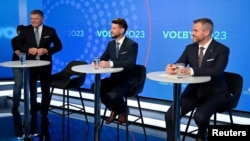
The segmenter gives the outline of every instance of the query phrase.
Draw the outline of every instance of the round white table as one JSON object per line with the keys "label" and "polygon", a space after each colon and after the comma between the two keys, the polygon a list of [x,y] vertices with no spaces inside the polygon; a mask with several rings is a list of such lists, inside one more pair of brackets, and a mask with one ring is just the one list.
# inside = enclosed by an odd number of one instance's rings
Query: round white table
{"label": "round white table", "polygon": [[24,135],[22,140],[29,140],[31,139],[30,130],[30,120],[29,103],[29,73],[28,69],[31,67],[37,67],[49,65],[50,63],[49,61],[35,60],[27,60],[25,64],[21,64],[21,62],[19,61],[9,61],[1,63],[0,62],[0,66],[4,67],[15,68],[23,68],[23,75],[24,99]]}
{"label": "round white table", "polygon": [[147,77],[152,80],[162,82],[172,83],[174,84],[173,91],[173,99],[174,97],[173,104],[173,111],[174,119],[173,117],[174,127],[174,141],[180,141],[180,104],[181,88],[181,84],[200,83],[202,83],[207,82],[211,80],[211,77],[209,76],[186,76],[182,78],[177,78],[177,75],[172,75],[168,74],[164,71],[159,71],[155,72],[151,72],[147,74]]}
{"label": "round white table", "polygon": [[95,78],[94,89],[95,99],[94,104],[95,102],[94,123],[94,141],[99,141],[100,139],[100,93],[101,77],[100,75],[104,73],[114,73],[119,72],[123,70],[123,68],[105,68],[93,69],[95,68],[91,66],[93,65],[78,65],[73,67],[72,66],[72,70],[76,72],[82,73],[86,73],[95,74]]}

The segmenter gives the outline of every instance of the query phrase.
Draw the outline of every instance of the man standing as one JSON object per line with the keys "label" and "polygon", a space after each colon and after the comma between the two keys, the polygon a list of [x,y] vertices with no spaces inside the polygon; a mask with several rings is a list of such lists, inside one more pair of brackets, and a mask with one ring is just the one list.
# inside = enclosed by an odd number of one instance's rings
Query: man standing
{"label": "man standing", "polygon": [[[13,95],[13,99],[12,114],[18,114],[19,112],[18,107],[19,109],[21,95],[21,91],[23,83],[23,69],[21,68],[13,68],[13,76],[14,82]],[[16,35],[11,41],[12,48],[13,50],[12,61],[20,60],[19,59],[19,54],[21,53],[19,49],[15,46],[17,37]],[[18,25],[16,29],[18,36],[24,27],[24,25]]]}
{"label": "man standing", "polygon": [[[181,96],[181,111],[180,116],[182,117],[190,111],[196,108],[194,116],[194,120],[198,127],[197,141],[205,141],[207,137],[207,130],[211,116],[226,102],[226,98],[228,95],[226,82],[225,82],[223,73],[227,65],[230,51],[228,47],[218,42],[212,38],[213,28],[213,23],[211,19],[204,18],[194,20],[193,24],[192,33],[192,39],[194,43],[187,45],[185,49],[180,57],[175,63],[185,63],[185,65],[189,65],[190,67],[184,69],[183,73],[187,75],[202,76],[211,76],[211,81],[205,83],[197,84],[190,84],[186,87]],[[173,108],[171,106],[165,115],[167,136],[167,141],[173,141],[173,123],[172,114]],[[172,64],[168,64],[166,67],[166,72],[170,74],[176,74],[176,65]]]}
{"label": "man standing", "polygon": [[17,39],[18,44],[17,45],[19,49],[27,54],[27,60],[43,60],[50,61],[50,65],[40,67],[36,67],[30,68],[30,98],[31,110],[31,114],[35,114],[40,108],[40,105],[37,104],[37,81],[40,80],[41,86],[42,95],[41,106],[41,111],[42,117],[41,119],[42,123],[50,125],[50,121],[47,116],[50,103],[50,92],[49,79],[51,75],[52,67],[52,55],[62,49],[62,44],[54,28],[47,26],[43,24],[44,20],[44,13],[40,10],[33,10],[30,14],[30,19],[31,25],[26,26],[20,34]]}
{"label": "man standing", "polygon": [[135,67],[137,58],[138,50],[138,44],[134,41],[125,36],[126,31],[128,27],[127,23],[124,19],[120,18],[115,18],[117,19],[112,20],[111,33],[113,40],[109,42],[106,49],[100,58],[100,67],[121,67],[125,69],[121,72],[117,73],[112,73],[110,77],[101,80],[101,86],[100,90],[101,96],[101,101],[106,105],[108,109],[112,111],[110,117],[105,120],[107,124],[111,123],[117,115],[119,115],[118,120],[119,123],[123,123],[127,121],[126,116],[128,113],[126,105],[124,99],[129,90],[131,85],[132,85],[138,81],[138,76],[136,70],[135,72]]}
{"label": "man standing", "polygon": [[[16,137],[22,137],[23,135],[22,124],[22,120],[20,115],[19,108],[18,110],[20,104],[21,92],[23,84],[23,68],[13,68],[13,75],[14,85],[13,90],[12,107],[12,112],[14,125],[15,133]],[[11,41],[12,48],[13,50],[12,61],[14,61],[19,60],[19,56],[21,52],[20,51],[16,46],[16,42],[17,36],[15,36]],[[18,25],[16,29],[16,30],[18,36],[24,27],[24,25]]]}

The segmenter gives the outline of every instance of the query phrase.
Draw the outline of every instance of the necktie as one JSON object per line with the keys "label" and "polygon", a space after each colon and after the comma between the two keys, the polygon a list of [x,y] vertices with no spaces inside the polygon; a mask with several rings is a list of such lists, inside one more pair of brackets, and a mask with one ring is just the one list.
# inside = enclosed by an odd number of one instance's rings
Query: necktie
{"label": "necktie", "polygon": [[203,55],[204,57],[203,51],[205,48],[204,47],[200,47],[200,50],[198,58],[198,66],[201,67],[202,59],[203,61]]}
{"label": "necktie", "polygon": [[116,42],[116,59],[118,59],[119,55],[119,47],[120,43],[118,42]]}
{"label": "necktie", "polygon": [[[35,37],[37,45],[38,48],[39,45],[39,41],[40,43],[39,38],[39,30],[38,32],[39,28],[35,28]],[[36,60],[40,60],[40,56],[36,55]]]}
{"label": "necktie", "polygon": [[35,28],[35,37],[37,45],[38,47],[39,45],[39,30],[38,32],[39,28]]}

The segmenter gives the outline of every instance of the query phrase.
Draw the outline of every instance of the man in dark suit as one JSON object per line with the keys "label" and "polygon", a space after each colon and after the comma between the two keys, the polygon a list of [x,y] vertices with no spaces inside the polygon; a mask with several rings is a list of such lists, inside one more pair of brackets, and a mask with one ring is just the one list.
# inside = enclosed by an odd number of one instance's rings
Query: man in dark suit
{"label": "man in dark suit", "polygon": [[35,114],[39,108],[39,106],[37,103],[37,81],[40,80],[41,86],[42,95],[41,106],[42,122],[49,124],[50,122],[47,116],[50,103],[50,92],[49,79],[51,75],[52,67],[52,54],[56,53],[62,49],[62,44],[54,28],[47,26],[43,24],[44,18],[44,13],[40,10],[33,10],[30,14],[30,19],[31,25],[26,26],[20,34],[17,39],[18,43],[18,47],[21,51],[27,53],[27,60],[43,60],[50,61],[50,65],[40,67],[36,67],[30,68],[30,98],[31,110],[31,114]]}
{"label": "man in dark suit", "polygon": [[[21,92],[22,87],[23,83],[23,69],[21,68],[13,68],[13,77],[14,81],[13,96],[13,101],[12,114],[19,114],[19,110],[18,109],[20,104]],[[20,60],[19,59],[19,54],[21,53],[19,49],[15,46],[17,37],[16,35],[11,41],[12,48],[13,50],[12,61]],[[18,25],[16,29],[18,36],[24,27],[24,25]]]}
{"label": "man in dark suit", "polygon": [[[194,43],[187,45],[185,49],[180,57],[175,63],[183,63],[190,66],[184,69],[183,73],[187,75],[200,76],[211,76],[211,81],[205,83],[197,84],[189,84],[184,90],[181,97],[181,118],[190,111],[196,108],[196,111],[194,115],[194,119],[198,127],[197,141],[201,141],[206,140],[207,136],[207,130],[211,116],[224,104],[228,95],[226,83],[224,79],[223,73],[227,65],[230,51],[228,47],[218,42],[212,38],[213,26],[213,22],[207,18],[195,19],[192,30],[192,39]],[[173,141],[173,123],[172,114],[173,108],[171,106],[165,115],[167,136],[167,141]],[[176,65],[172,64],[168,64],[166,67],[166,72],[170,74],[177,74]],[[200,56],[200,47],[203,47],[203,55]],[[201,64],[199,67],[199,60],[201,60]]]}
{"label": "man in dark suit", "polygon": [[[20,113],[18,109],[20,104],[21,92],[23,84],[23,69],[21,68],[13,68],[13,77],[14,83],[13,92],[12,105],[13,103],[12,110],[13,120],[15,132],[15,136],[17,137],[21,137],[23,136],[23,132],[22,121]],[[14,61],[19,60],[19,56],[21,52],[20,51],[16,46],[16,42],[17,36],[13,37],[15,38],[12,38],[11,42],[13,53],[12,57],[12,61]],[[17,34],[18,36],[24,27],[24,25],[18,25],[16,29]]]}
{"label": "man in dark suit", "polygon": [[[112,111],[110,117],[105,120],[107,124],[111,123],[115,118],[118,114],[118,122],[123,123],[127,121],[126,116],[128,113],[127,108],[125,104],[124,98],[129,90],[131,85],[138,81],[138,76],[136,70],[135,72],[135,67],[137,58],[138,50],[138,44],[134,41],[125,36],[126,31],[128,27],[127,22],[121,18],[116,19],[112,20],[111,33],[112,39],[116,39],[109,42],[106,49],[100,58],[100,67],[121,67],[125,69],[122,72],[112,73],[110,77],[101,80],[101,86],[100,90],[101,96],[101,101]],[[118,47],[117,54],[116,53],[116,47]]]}

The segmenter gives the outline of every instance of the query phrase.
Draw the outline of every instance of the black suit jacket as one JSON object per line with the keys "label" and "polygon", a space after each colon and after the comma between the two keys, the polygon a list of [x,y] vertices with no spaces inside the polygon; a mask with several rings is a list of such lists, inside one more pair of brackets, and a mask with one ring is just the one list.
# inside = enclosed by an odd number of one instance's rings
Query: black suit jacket
{"label": "black suit jacket", "polygon": [[124,81],[131,85],[138,81],[138,75],[136,71],[135,72],[135,67],[137,58],[138,50],[138,44],[134,41],[126,37],[125,38],[122,45],[121,46],[119,52],[119,57],[120,58],[116,59],[115,49],[116,51],[116,45],[115,40],[109,41],[106,49],[100,58],[102,60],[104,60],[109,61],[109,60],[113,61],[114,66],[112,67],[122,67],[125,69],[121,72],[117,73],[113,73],[111,74],[111,78],[118,79],[121,81]]}
{"label": "black suit jacket", "polygon": [[179,59],[178,58],[177,62],[182,62],[189,66],[193,68],[194,74],[196,76],[211,76],[211,81],[205,83],[197,84],[189,84],[183,94],[191,92],[197,92],[198,95],[207,97],[208,98],[212,98],[216,97],[222,100],[224,100],[224,99],[227,94],[227,87],[226,82],[225,82],[223,73],[228,63],[229,55],[230,51],[228,47],[218,42],[213,39],[207,49],[203,59],[202,61],[201,68],[198,67],[198,57],[199,45],[196,43],[191,44],[186,47],[183,53]]}
{"label": "black suit jacket", "polygon": [[17,40],[17,48],[18,48],[23,52],[27,53],[27,59],[34,60],[35,60],[35,55],[28,54],[28,52],[29,48],[34,47],[41,48],[45,48],[48,50],[48,54],[40,56],[40,59],[43,60],[52,61],[52,54],[53,54],[61,50],[62,49],[62,45],[61,41],[58,36],[54,28],[44,25],[43,24],[42,34],[41,32],[40,42],[38,46],[37,46],[35,37],[34,28],[30,25],[29,25],[25,27],[19,35],[16,40]]}
{"label": "black suit jacket", "polygon": [[11,43],[13,52],[12,57],[12,61],[19,60],[19,56],[15,54],[16,49],[17,50],[21,50],[19,49],[18,49],[16,44],[17,40],[16,42],[17,38],[17,37],[16,35],[13,39],[12,37]]}

